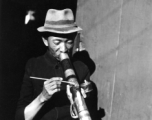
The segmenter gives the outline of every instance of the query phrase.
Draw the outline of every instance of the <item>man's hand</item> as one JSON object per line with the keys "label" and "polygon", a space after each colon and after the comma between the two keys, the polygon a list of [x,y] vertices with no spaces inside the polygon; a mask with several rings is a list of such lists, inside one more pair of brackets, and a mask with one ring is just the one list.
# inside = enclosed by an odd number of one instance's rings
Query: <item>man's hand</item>
{"label": "man's hand", "polygon": [[[67,96],[70,101],[71,105],[72,104],[74,103],[73,99],[72,94],[70,91],[70,89],[72,86],[71,85],[67,85]],[[87,97],[85,92],[83,88],[81,88],[81,93],[84,98],[86,98]]]}
{"label": "man's hand", "polygon": [[64,80],[60,77],[54,77],[44,82],[43,89],[41,94],[41,98],[42,96],[43,98],[42,97],[43,101],[46,101],[51,98],[51,96],[55,93],[60,91],[61,83],[62,80]]}
{"label": "man's hand", "polygon": [[[70,106],[70,111],[71,117],[76,119],[77,117],[78,119],[78,114],[76,108],[74,107],[74,103],[71,91],[70,92],[70,88],[73,87],[71,85],[67,85],[67,89],[66,93],[67,91],[67,96],[70,101],[71,105]],[[86,96],[85,92],[81,87],[81,92],[84,98],[86,98]]]}

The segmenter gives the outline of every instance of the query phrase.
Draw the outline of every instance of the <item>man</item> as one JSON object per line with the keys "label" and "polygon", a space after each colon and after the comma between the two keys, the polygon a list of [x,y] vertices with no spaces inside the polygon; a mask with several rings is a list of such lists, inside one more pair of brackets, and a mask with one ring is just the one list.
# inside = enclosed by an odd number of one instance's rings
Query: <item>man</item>
{"label": "man", "polygon": [[[79,84],[84,83],[84,80],[89,81],[89,71],[87,66],[83,63],[72,58],[72,49],[74,44],[74,40],[78,31],[83,30],[74,23],[74,18],[71,9],[57,10],[53,9],[49,9],[47,13],[44,26],[38,28],[38,30],[42,36],[43,41],[45,45],[48,49],[45,55],[35,58],[29,60],[26,66],[25,73],[21,90],[16,113],[16,120],[72,120],[73,118],[77,118],[76,112],[70,107],[73,103],[72,95],[69,90],[70,86],[61,81],[66,81],[63,69],[59,60],[60,53],[67,53],[71,60],[78,79]],[[81,89],[84,96],[86,95],[82,89]]]}

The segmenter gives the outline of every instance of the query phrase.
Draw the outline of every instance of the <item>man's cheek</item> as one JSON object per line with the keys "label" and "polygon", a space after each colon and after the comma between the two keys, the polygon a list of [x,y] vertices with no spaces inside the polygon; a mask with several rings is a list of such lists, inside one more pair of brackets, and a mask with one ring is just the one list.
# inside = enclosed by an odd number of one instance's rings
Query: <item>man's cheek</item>
{"label": "man's cheek", "polygon": [[55,46],[52,46],[53,51],[55,51],[55,52],[59,50],[59,47]]}

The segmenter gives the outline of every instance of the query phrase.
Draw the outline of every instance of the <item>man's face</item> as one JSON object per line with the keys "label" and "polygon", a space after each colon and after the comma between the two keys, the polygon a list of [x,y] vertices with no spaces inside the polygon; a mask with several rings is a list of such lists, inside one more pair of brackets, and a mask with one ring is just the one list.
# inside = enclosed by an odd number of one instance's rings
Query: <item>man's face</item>
{"label": "man's face", "polygon": [[69,38],[61,37],[49,36],[47,40],[43,39],[44,42],[47,47],[48,45],[49,51],[52,55],[58,59],[61,52],[65,53],[65,52],[69,54],[73,47],[74,39],[70,38],[72,39]]}

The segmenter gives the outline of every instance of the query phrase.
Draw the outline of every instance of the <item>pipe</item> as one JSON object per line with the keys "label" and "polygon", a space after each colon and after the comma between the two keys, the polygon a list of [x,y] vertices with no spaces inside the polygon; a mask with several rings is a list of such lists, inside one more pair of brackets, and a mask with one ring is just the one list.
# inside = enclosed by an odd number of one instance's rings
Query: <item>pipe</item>
{"label": "pipe", "polygon": [[61,53],[59,59],[60,57],[61,64],[64,70],[65,77],[67,81],[75,83],[73,84],[75,85],[71,87],[71,92],[73,97],[74,105],[75,108],[78,114],[79,120],[91,120],[90,114],[88,110],[84,99],[80,91],[80,87],[75,73],[72,67],[72,65],[70,61],[69,57],[67,53]]}

